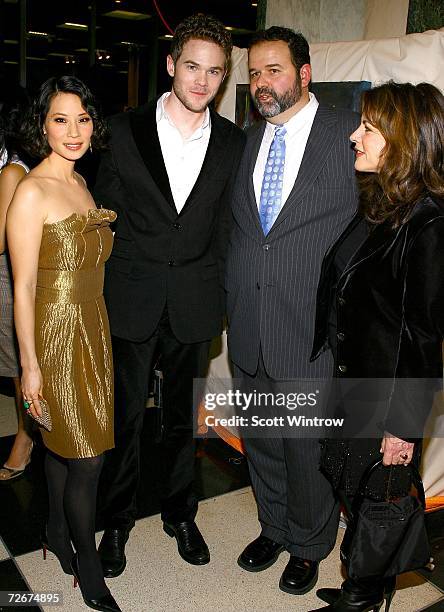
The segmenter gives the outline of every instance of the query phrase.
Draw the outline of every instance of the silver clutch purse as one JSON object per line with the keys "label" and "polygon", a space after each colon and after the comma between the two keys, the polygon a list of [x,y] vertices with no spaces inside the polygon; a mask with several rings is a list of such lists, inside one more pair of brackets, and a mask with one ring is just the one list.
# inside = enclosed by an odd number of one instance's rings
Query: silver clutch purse
{"label": "silver clutch purse", "polygon": [[39,401],[42,413],[42,417],[35,417],[28,411],[29,416],[35,420],[39,425],[45,429],[50,432],[52,429],[52,421],[49,409],[48,403],[45,399],[40,397]]}

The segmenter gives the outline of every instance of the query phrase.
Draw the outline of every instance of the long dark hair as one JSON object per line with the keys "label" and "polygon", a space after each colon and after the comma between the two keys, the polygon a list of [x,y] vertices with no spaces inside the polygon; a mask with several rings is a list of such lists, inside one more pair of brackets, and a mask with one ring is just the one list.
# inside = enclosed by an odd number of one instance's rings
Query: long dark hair
{"label": "long dark hair", "polygon": [[29,98],[25,89],[17,85],[16,86],[2,82],[0,86],[1,95],[0,104],[0,152],[6,151],[7,155],[6,162],[9,162],[13,155],[17,155],[21,160],[30,165],[31,160],[23,147],[22,139],[20,134],[20,130],[23,117],[29,109]]}
{"label": "long dark hair", "polygon": [[438,89],[431,84],[423,83],[416,86],[409,83],[400,84],[390,82],[362,93],[362,116],[380,131],[386,142],[381,157],[379,172],[360,176],[363,212],[369,221],[376,224],[389,220],[394,228],[407,220],[414,205],[427,194],[444,198],[444,97]]}
{"label": "long dark hair", "polygon": [[107,127],[102,117],[96,100],[87,85],[75,76],[51,77],[42,84],[22,125],[22,134],[28,150],[37,157],[44,158],[51,154],[51,149],[43,132],[44,125],[53,97],[60,93],[70,93],[79,96],[82,107],[91,117],[93,121],[93,133],[91,139],[92,147],[97,150],[105,148],[107,136]]}

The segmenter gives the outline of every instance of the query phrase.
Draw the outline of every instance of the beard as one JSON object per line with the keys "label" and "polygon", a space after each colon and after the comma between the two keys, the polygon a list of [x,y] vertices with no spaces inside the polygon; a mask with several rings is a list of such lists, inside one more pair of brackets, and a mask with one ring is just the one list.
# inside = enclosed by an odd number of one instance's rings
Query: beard
{"label": "beard", "polygon": [[[280,95],[271,88],[263,87],[256,90],[253,100],[256,107],[259,112],[264,119],[274,117],[284,112],[296,104],[300,99],[302,95],[302,89],[300,79],[296,79],[293,86],[282,94]],[[259,96],[264,94],[271,96],[271,100],[266,102],[259,100]]]}
{"label": "beard", "polygon": [[210,103],[214,98],[217,92],[217,90],[211,93],[201,101],[192,99],[187,94],[179,84],[173,80],[173,90],[176,96],[185,108],[191,112],[200,113],[206,110],[206,109]]}

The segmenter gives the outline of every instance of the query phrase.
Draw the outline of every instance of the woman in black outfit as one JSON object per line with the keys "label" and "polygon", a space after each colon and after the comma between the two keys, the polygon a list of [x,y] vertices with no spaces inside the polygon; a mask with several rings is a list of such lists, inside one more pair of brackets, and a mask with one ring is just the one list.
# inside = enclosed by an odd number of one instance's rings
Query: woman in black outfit
{"label": "woman in black outfit", "polygon": [[[383,463],[369,481],[365,494],[376,501],[406,496],[411,488],[411,462],[419,463],[422,432],[432,404],[434,389],[431,382],[442,379],[442,343],[444,328],[444,97],[434,86],[424,83],[417,85],[388,83],[363,93],[361,125],[350,137],[356,152],[355,169],[361,173],[362,208],[325,257],[319,285],[313,360],[328,346],[333,350],[335,361],[335,387],[361,385],[335,402],[349,429],[342,439],[332,437],[325,441],[321,468],[331,481],[341,499],[350,501],[367,466],[382,457]],[[321,609],[349,612],[379,610],[385,597],[388,611],[397,578],[376,579],[364,575],[358,579],[347,578],[340,589],[321,589],[317,595],[331,605]],[[373,412],[376,405],[384,411]]]}

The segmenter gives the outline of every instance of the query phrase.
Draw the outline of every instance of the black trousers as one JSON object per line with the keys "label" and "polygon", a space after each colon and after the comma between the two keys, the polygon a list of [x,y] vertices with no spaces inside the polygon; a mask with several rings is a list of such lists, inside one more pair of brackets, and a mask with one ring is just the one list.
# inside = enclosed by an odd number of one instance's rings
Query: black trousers
{"label": "black trousers", "polygon": [[[319,469],[321,448],[317,438],[287,438],[278,434],[273,437],[244,437],[243,442],[245,447],[252,486],[258,509],[258,517],[263,535],[283,545],[290,554],[306,559],[318,561],[326,558],[335,545],[339,519],[339,505],[334,496],[332,487]],[[257,372],[253,376],[234,366],[234,373],[242,391],[246,393],[260,392],[266,394],[275,394],[283,390],[281,382],[270,378],[266,372],[261,355]]]}
{"label": "black trousers", "polygon": [[193,490],[195,454],[195,442],[193,438],[193,379],[205,377],[208,365],[209,341],[190,344],[183,344],[178,341],[171,330],[166,310],[153,336],[145,342],[136,343],[113,336],[112,341],[115,382],[115,448],[107,452],[100,490],[101,514],[105,522],[105,527],[132,529],[136,518],[136,493],[139,482],[141,433],[148,394],[149,377],[153,366],[153,359],[160,351],[163,376],[163,437],[160,447],[159,463],[154,467],[159,477],[161,501],[161,516],[163,521],[171,523],[193,520],[197,512],[197,499]]}

